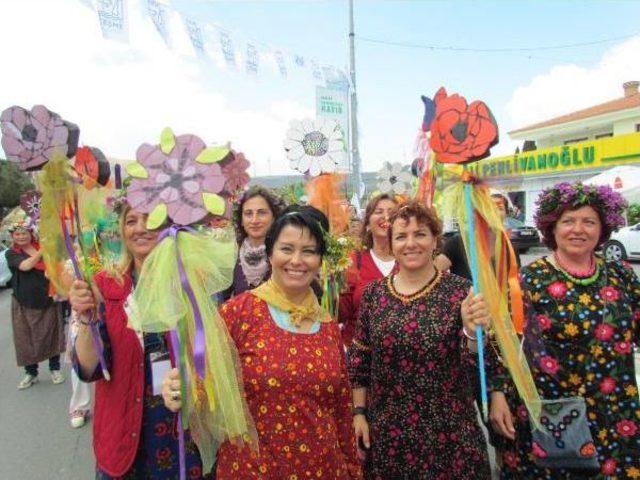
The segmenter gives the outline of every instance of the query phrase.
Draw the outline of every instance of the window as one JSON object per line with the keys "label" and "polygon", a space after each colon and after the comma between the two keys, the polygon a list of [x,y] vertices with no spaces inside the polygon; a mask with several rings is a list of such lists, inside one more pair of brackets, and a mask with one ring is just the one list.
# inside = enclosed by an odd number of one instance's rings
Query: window
{"label": "window", "polygon": [[610,133],[599,134],[595,136],[595,139],[597,139],[611,137],[613,136],[613,133],[610,132]]}
{"label": "window", "polygon": [[635,125],[635,130],[636,132],[640,132],[640,123]]}

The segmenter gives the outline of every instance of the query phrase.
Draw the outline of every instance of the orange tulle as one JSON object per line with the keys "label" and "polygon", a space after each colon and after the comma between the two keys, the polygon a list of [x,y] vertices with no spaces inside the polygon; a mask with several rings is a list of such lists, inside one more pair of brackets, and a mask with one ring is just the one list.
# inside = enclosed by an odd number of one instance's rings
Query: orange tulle
{"label": "orange tulle", "polygon": [[322,211],[328,217],[332,234],[340,234],[346,231],[349,225],[350,213],[349,204],[343,192],[340,187],[345,175],[333,173],[320,175],[312,179],[307,183],[306,188],[309,204]]}

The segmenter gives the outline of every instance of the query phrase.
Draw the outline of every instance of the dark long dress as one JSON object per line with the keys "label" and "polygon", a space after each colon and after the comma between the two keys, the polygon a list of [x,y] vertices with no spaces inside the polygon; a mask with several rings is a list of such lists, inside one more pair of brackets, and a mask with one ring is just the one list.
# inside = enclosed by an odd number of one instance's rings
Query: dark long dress
{"label": "dark long dress", "polygon": [[[473,382],[477,382],[475,354],[468,351],[462,332],[460,306],[468,292],[469,281],[452,274],[442,272],[431,284],[410,299],[395,292],[392,283],[393,275],[373,282],[365,289],[360,306],[359,323],[354,341],[349,350],[349,371],[353,388],[366,387],[368,391],[369,423],[372,445],[367,457],[365,479],[490,479],[490,471],[485,439],[478,423],[474,403]],[[501,370],[493,350],[487,347],[488,375]]]}
{"label": "dark long dress", "polygon": [[579,395],[585,398],[589,425],[596,447],[601,467],[600,474],[591,476],[583,472],[577,473],[537,468],[531,461],[531,434],[526,410],[517,401],[515,393],[508,396],[516,416],[517,444],[503,453],[504,466],[502,475],[503,479],[583,479],[587,478],[640,479],[640,408],[634,368],[633,343],[640,343],[640,282],[629,266],[604,262],[598,258],[601,274],[596,282],[588,286],[576,284],[568,279],[547,260],[542,258],[523,268],[523,284],[527,306],[527,328],[525,332],[525,341],[532,371],[540,396],[546,400]]}

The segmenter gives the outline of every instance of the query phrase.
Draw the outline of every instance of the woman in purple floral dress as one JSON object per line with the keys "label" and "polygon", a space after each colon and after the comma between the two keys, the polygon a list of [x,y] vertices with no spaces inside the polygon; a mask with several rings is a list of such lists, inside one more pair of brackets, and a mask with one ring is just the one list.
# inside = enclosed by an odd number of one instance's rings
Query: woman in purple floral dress
{"label": "woman in purple floral dress", "polygon": [[549,400],[579,396],[585,399],[588,424],[601,468],[591,471],[578,471],[561,468],[543,468],[536,465],[536,456],[545,455],[532,440],[527,412],[513,391],[509,396],[511,411],[515,415],[516,443],[503,452],[502,479],[560,479],[640,479],[640,405],[634,366],[633,344],[638,345],[640,337],[640,282],[630,266],[617,262],[608,262],[594,253],[624,221],[622,215],[626,202],[608,187],[563,183],[543,192],[538,201],[536,224],[543,234],[545,243],[554,252],[522,268],[522,279],[527,315],[524,344],[538,392],[543,399]]}
{"label": "woman in purple floral dress", "polygon": [[[390,221],[390,244],[399,266],[399,272],[372,283],[364,290],[356,336],[349,350],[349,367],[354,395],[354,426],[361,448],[366,452],[365,479],[491,479],[485,439],[478,423],[474,400],[473,382],[477,382],[474,325],[487,325],[489,316],[484,299],[469,293],[470,282],[453,274],[437,271],[433,264],[433,253],[442,230],[441,224],[434,212],[413,201],[397,209]],[[490,376],[502,372],[492,348],[487,348],[486,360]]]}

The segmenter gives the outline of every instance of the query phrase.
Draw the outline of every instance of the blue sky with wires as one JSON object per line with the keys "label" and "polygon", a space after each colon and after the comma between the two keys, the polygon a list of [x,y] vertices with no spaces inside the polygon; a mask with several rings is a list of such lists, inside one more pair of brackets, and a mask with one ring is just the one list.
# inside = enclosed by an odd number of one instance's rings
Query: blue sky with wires
{"label": "blue sky with wires", "polygon": [[[504,154],[514,149],[505,132],[533,122],[621,96],[623,81],[640,78],[640,2],[628,1],[375,1],[355,0],[357,75],[362,153],[365,170],[377,170],[385,160],[410,162],[412,143],[421,118],[420,94],[432,95],[441,84],[471,100],[482,99],[489,105],[499,122],[502,142],[493,151]],[[254,161],[253,174],[290,173],[281,145],[289,120],[315,114],[315,82],[308,76],[290,74],[286,80],[266,68],[256,77],[196,59],[176,30],[174,50],[167,50],[143,13],[144,0],[130,0],[130,39],[128,45],[102,39],[93,12],[77,0],[4,0],[0,5],[0,33],[6,46],[11,38],[21,38],[21,51],[7,53],[5,64],[19,64],[18,75],[3,78],[0,105],[44,103],[84,127],[82,139],[118,158],[133,158],[137,144],[154,141],[163,125],[172,124],[177,132],[199,133],[208,141],[230,139]],[[347,1],[254,1],[170,0],[171,9],[228,30],[238,42],[250,40],[265,50],[280,49],[341,67],[348,64],[347,31]],[[43,68],[55,69],[66,62],[43,58],[39,36],[47,39],[48,51],[56,51],[74,66],[62,76],[42,75]],[[32,39],[23,36],[25,24],[31,24]]]}

